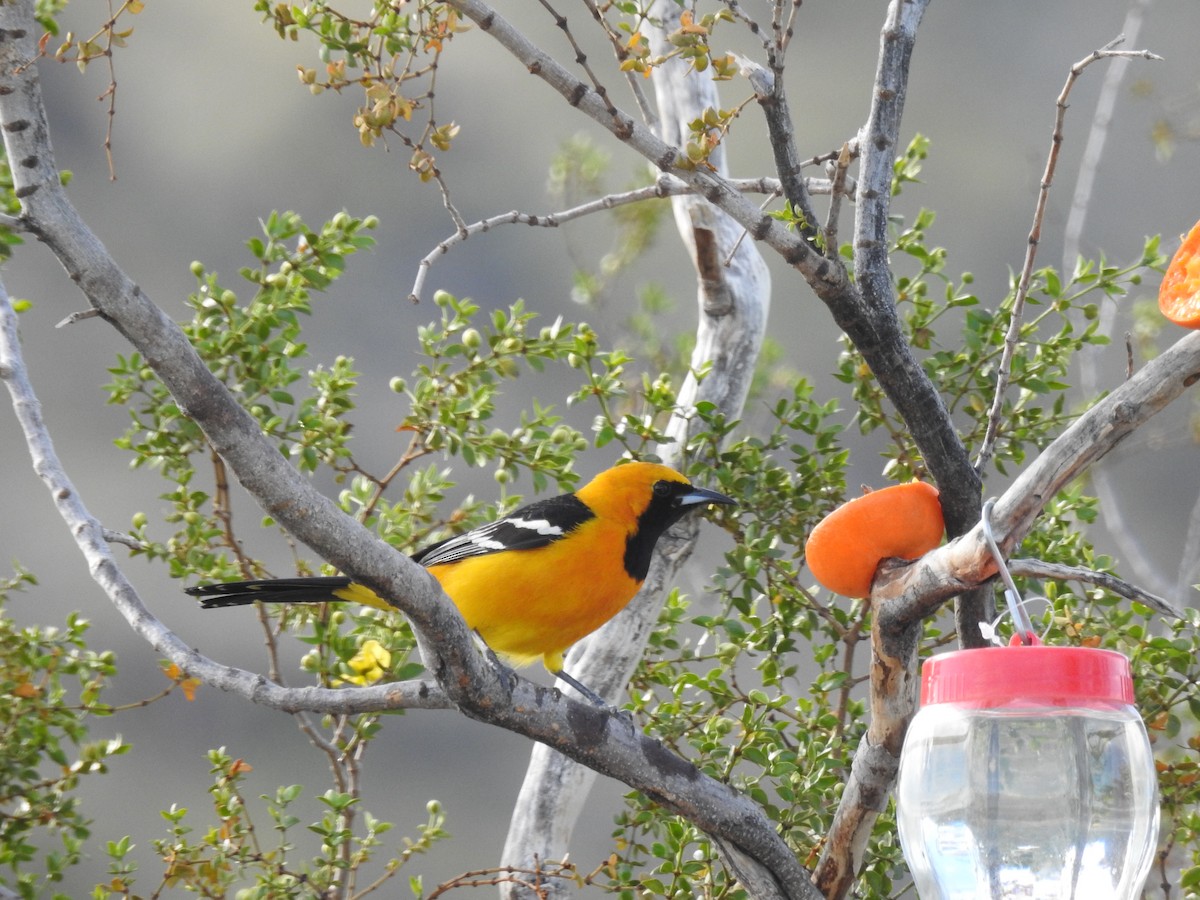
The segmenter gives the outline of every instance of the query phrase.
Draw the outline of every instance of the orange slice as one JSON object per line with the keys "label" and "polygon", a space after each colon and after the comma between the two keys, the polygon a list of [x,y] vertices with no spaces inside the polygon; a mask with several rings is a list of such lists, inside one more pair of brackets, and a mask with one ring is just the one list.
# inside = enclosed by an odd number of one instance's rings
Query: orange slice
{"label": "orange slice", "polygon": [[886,558],[916,559],[939,545],[944,532],[944,521],[936,487],[922,482],[915,481],[878,490],[846,502],[828,515],[814,528],[805,545],[806,561],[814,577],[827,589],[847,597],[860,598],[868,596],[878,565]]}
{"label": "orange slice", "polygon": [[1200,329],[1200,221],[1193,227],[1174,256],[1166,272],[1159,291],[1159,307],[1164,316],[1175,324],[1192,329]]}

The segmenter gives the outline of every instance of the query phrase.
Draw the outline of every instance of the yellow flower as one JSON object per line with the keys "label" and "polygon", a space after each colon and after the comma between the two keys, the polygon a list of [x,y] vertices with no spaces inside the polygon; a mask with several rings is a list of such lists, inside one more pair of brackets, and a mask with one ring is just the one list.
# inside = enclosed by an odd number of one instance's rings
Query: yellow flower
{"label": "yellow flower", "polygon": [[361,685],[368,685],[381,679],[391,664],[391,653],[376,640],[368,639],[348,662],[348,666],[355,674],[348,676],[345,680],[350,683]]}

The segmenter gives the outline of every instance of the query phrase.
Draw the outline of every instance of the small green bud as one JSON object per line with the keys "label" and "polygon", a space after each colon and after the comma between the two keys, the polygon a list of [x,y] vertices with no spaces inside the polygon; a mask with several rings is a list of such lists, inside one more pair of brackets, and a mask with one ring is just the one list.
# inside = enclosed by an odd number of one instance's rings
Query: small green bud
{"label": "small green bud", "polygon": [[461,339],[464,346],[472,351],[478,349],[482,343],[482,337],[480,332],[474,328],[468,328],[462,334]]}
{"label": "small green bud", "polygon": [[198,278],[204,274],[204,266],[200,261],[196,260],[191,262],[189,267],[192,274]]}
{"label": "small green bud", "polygon": [[132,518],[132,526],[136,529],[141,529],[147,526],[148,520],[147,516],[144,512],[138,511]]}
{"label": "small green bud", "polygon": [[406,380],[399,376],[393,376],[389,382],[389,389],[396,393],[404,393],[407,388]]}

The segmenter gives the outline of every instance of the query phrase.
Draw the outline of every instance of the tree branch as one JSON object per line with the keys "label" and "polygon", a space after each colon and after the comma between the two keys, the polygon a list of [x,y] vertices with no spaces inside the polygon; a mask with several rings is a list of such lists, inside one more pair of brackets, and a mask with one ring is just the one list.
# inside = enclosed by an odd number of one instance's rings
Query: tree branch
{"label": "tree branch", "polygon": [[[912,355],[898,324],[888,252],[888,235],[892,172],[899,142],[899,130],[916,31],[928,1],[908,2],[893,0],[883,30],[871,112],[858,142],[861,150],[859,200],[856,212],[854,243],[856,281],[862,296],[830,305],[836,319],[861,352],[908,426],[939,488],[950,536],[961,534],[979,518],[981,485],[940,395]],[[973,621],[961,621],[959,626],[969,626],[988,617],[981,608]],[[960,641],[971,628],[960,628]]]}
{"label": "tree branch", "polygon": [[255,703],[288,712],[303,710],[337,715],[401,708],[453,708],[442,688],[430,680],[417,680],[352,690],[334,690],[314,687],[284,688],[252,672],[219,664],[185,644],[147,608],[114,559],[108,544],[113,536],[90,513],[57,457],[21,353],[16,314],[4,286],[0,282],[0,379],[7,388],[36,472],[49,490],[57,509],[75,539],[94,578],[132,628],[148,644],[193,677]]}
{"label": "tree branch", "polygon": [[[883,29],[871,109],[858,143],[862,152],[854,240],[857,293],[848,291],[841,297],[822,296],[840,327],[847,333],[906,422],[938,486],[948,533],[953,538],[971,529],[981,512],[981,484],[941,397],[904,341],[896,312],[888,250],[888,223],[892,175],[916,30],[929,0],[892,0]],[[894,777],[904,731],[914,703],[920,618],[902,620],[890,616],[885,624],[881,610],[872,622],[871,722],[854,758],[851,774],[813,877],[827,898],[844,897],[854,882],[876,816],[883,808]],[[956,625],[961,646],[982,645],[977,623],[991,619],[991,593],[957,582],[954,590],[940,596],[937,604],[965,589],[956,607]]]}
{"label": "tree branch", "polygon": [[[782,76],[782,51],[769,53],[776,61],[773,72],[744,61],[742,70],[753,69],[749,79],[754,87],[757,100],[762,108],[771,138],[770,142],[776,168],[785,198],[799,218],[798,231],[804,239],[815,246],[821,237],[817,217],[801,174],[800,156],[796,147],[794,127]],[[837,248],[825,244],[823,254],[836,256]]]}

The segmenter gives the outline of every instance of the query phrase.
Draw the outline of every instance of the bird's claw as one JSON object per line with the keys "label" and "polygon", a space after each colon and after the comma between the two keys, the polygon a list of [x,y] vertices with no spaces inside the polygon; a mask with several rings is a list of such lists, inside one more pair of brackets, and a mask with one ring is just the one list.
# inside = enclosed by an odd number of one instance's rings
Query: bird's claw
{"label": "bird's claw", "polygon": [[491,648],[484,644],[486,655],[492,667],[506,694],[511,696],[519,677],[513,668],[504,663]]}

